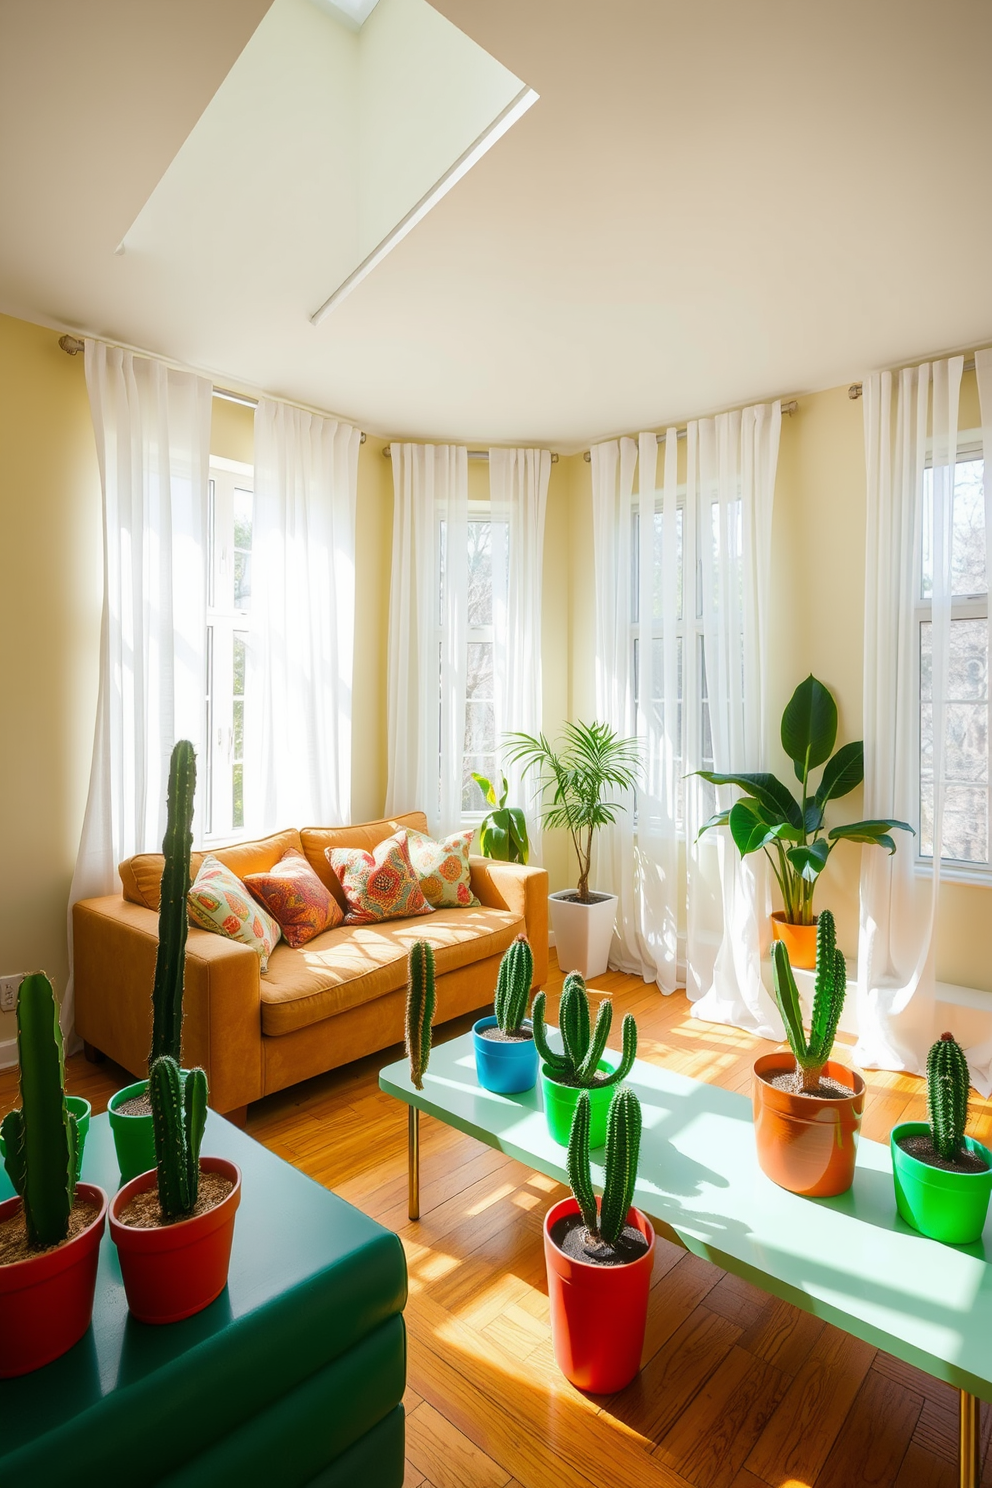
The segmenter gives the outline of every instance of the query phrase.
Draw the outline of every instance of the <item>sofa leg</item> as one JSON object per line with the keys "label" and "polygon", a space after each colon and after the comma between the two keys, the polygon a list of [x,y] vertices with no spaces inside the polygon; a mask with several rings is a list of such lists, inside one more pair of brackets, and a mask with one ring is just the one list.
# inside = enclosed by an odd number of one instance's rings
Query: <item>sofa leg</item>
{"label": "sofa leg", "polygon": [[105,1054],[95,1046],[84,1040],[83,1048],[85,1059],[92,1064],[99,1064],[105,1062],[106,1058]]}
{"label": "sofa leg", "polygon": [[225,1119],[242,1130],[246,1128],[248,1108],[246,1104],[227,1112],[223,1113]]}

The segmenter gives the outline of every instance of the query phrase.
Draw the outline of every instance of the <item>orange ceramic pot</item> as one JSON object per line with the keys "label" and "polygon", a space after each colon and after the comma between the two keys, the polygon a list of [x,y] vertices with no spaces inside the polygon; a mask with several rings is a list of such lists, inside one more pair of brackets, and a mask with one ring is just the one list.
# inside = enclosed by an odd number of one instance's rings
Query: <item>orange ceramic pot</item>
{"label": "orange ceramic pot", "polygon": [[853,1184],[857,1141],[863,1112],[865,1084],[859,1073],[834,1061],[826,1062],[824,1073],[852,1090],[850,1096],[835,1099],[793,1094],[769,1085],[767,1077],[795,1070],[795,1058],[789,1050],[761,1056],[753,1065],[753,1111],[758,1160],[763,1172],[782,1188],[803,1196],[820,1197],[834,1196],[847,1191]]}
{"label": "orange ceramic pot", "polygon": [[773,939],[783,941],[787,948],[792,968],[814,970],[816,966],[816,939],[817,935],[816,916],[813,924],[808,926],[793,924],[787,921],[783,911],[774,911],[771,916]]}

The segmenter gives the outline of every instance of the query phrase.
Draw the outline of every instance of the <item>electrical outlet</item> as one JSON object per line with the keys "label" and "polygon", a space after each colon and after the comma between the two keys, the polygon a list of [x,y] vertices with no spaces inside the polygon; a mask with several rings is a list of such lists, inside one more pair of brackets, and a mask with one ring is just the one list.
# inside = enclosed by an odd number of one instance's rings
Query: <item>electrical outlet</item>
{"label": "electrical outlet", "polygon": [[0,977],[0,1012],[12,1012],[16,1011],[19,986],[24,977],[22,973]]}

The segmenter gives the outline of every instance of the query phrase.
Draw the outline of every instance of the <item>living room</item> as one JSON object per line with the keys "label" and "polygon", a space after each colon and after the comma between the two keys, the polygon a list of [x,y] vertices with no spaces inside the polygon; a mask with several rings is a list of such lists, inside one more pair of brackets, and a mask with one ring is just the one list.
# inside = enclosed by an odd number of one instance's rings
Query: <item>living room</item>
{"label": "living room", "polygon": [[[98,1462],[126,1418],[135,1434],[190,1418],[144,1481],[536,1488],[612,1481],[735,1488],[980,1483],[988,1445],[985,1240],[925,1227],[900,1176],[899,1126],[929,1122],[936,1150],[941,1089],[953,1089],[960,1151],[992,1174],[992,956],[985,451],[992,427],[981,79],[990,23],[972,7],[839,9],[821,18],[651,7],[471,6],[464,0],[282,0],[140,8],[11,2],[1,20],[6,244],[0,248],[0,427],[3,914],[0,918],[0,1116],[30,1108],[30,1006],[56,1007],[66,1075],[55,1092],[82,1189],[103,1191],[93,1317],[56,1358],[1,1368],[9,1481],[48,1483],[65,1442]],[[173,1039],[186,1149],[204,1070],[204,1153],[245,1175],[227,1280],[188,1317],[155,1328],[127,1283],[117,1190],[165,1161],[149,1064]],[[568,1198],[596,1232],[596,1196],[624,1167],[652,1246],[631,1374],[599,1374],[624,1330],[619,1303],[598,1314],[585,1365],[557,1290],[545,1216]],[[852,1165],[840,1187],[795,1177],[761,1146],[773,1123],[756,1060],[841,1081],[820,1103]],[[583,1179],[581,1112],[610,1107],[611,1143]],[[353,1329],[336,1345],[307,1322],[305,1296]],[[488,1069],[525,1058],[534,1059],[531,1085],[507,1090]],[[184,890],[167,934],[162,844]],[[932,229],[936,181],[955,208],[943,235]],[[27,1185],[14,1157],[0,1176],[0,1202]],[[117,1132],[131,1120],[145,1143],[127,1162]],[[264,1238],[264,1215],[279,1202],[291,1219]],[[266,1389],[246,1378],[272,1350]],[[519,973],[526,1006],[506,1013]]]}

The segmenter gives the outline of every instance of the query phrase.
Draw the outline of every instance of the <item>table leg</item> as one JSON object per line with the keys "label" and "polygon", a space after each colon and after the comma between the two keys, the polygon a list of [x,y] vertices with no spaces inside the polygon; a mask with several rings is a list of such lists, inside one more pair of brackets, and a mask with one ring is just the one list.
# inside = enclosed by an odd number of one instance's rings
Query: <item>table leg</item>
{"label": "table leg", "polygon": [[979,1488],[981,1472],[981,1403],[977,1397],[961,1389],[960,1394],[959,1437],[959,1478],[960,1488]]}
{"label": "table leg", "polygon": [[408,1211],[410,1220],[420,1220],[420,1153],[419,1130],[419,1109],[411,1105],[408,1114]]}

